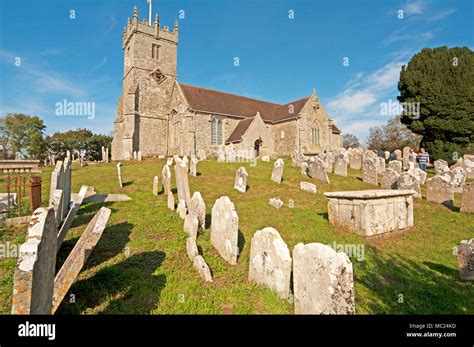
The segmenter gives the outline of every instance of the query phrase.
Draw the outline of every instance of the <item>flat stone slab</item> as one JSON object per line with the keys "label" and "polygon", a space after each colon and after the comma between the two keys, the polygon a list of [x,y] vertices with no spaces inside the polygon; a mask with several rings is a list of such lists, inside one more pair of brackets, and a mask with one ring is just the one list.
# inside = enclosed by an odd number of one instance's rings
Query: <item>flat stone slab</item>
{"label": "flat stone slab", "polygon": [[416,193],[412,190],[397,190],[377,189],[372,190],[349,191],[333,192],[329,192],[323,193],[325,197],[330,198],[337,198],[358,199],[375,199],[388,197],[412,195]]}
{"label": "flat stone slab", "polygon": [[132,200],[130,197],[124,194],[97,194],[87,197],[83,200],[83,203],[98,202],[111,202],[128,201]]}

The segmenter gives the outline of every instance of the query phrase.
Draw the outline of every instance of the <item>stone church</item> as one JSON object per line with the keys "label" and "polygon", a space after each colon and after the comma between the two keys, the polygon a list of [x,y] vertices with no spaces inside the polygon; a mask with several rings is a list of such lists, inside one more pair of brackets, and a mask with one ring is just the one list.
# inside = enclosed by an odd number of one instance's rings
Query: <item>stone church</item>
{"label": "stone church", "polygon": [[118,105],[117,117],[114,123],[114,135],[112,145],[112,160],[128,160],[134,151],[141,151],[143,157],[198,154],[210,157],[215,156],[221,146],[232,144],[237,149],[254,151],[258,156],[267,155],[289,155],[297,150],[305,154],[314,154],[341,148],[341,133],[325,111],[315,91],[308,96],[283,104],[279,104],[200,87],[178,83],[177,69],[178,25],[177,20],[172,30],[167,26],[160,26],[158,15],[155,15],[154,22],[149,24],[147,20],[140,21],[135,6],[132,19],[129,18],[123,33],[124,66],[122,88],[122,93]]}

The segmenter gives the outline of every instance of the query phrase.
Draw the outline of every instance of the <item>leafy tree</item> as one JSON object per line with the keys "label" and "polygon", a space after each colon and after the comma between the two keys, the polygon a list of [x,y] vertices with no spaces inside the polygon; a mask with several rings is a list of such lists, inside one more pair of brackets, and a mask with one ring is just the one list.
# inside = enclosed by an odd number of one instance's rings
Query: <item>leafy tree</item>
{"label": "leafy tree", "polygon": [[400,93],[398,100],[405,103],[420,102],[420,113],[418,117],[408,114],[402,116],[401,120],[409,129],[418,134],[422,135],[421,145],[425,147],[434,159],[443,159],[452,164],[455,157],[472,149],[474,140],[474,53],[467,47],[457,47],[453,48],[440,47],[436,48],[426,48],[412,57],[407,66],[402,69],[398,86]]}
{"label": "leafy tree", "polygon": [[384,126],[370,127],[367,143],[369,149],[375,150],[388,151],[392,152],[396,149],[402,149],[407,146],[416,149],[419,145],[421,137],[415,134],[400,122],[400,117],[396,116],[388,121]]}
{"label": "leafy tree", "polygon": [[38,159],[43,159],[46,152],[46,143],[44,137],[44,131],[46,127],[43,122],[43,120],[36,116],[31,116],[19,113],[9,113],[2,117],[0,121],[0,144],[2,147],[2,155],[4,159],[13,159],[18,153],[23,157],[28,157]]}
{"label": "leafy tree", "polygon": [[360,142],[358,138],[355,135],[347,133],[342,136],[343,147],[347,149],[350,148],[356,148],[360,146]]}

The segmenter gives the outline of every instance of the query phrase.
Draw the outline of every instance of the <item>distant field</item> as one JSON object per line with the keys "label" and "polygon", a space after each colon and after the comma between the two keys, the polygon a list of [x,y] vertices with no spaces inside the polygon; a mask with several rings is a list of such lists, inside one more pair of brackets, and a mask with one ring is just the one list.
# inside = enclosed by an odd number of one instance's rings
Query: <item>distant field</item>
{"label": "distant field", "polygon": [[[209,224],[212,206],[217,198],[226,194],[233,201],[240,219],[240,257],[237,266],[228,265],[211,246],[209,228],[197,238],[200,252],[209,264],[214,276],[214,283],[203,283],[186,254],[185,242],[187,235],[183,230],[183,222],[176,213],[168,210],[165,195],[152,196],[153,176],[160,176],[165,160],[123,161],[122,171],[124,188],[118,187],[115,163],[90,165],[86,167],[73,166],[73,192],[78,192],[82,185],[94,186],[98,193],[124,193],[131,197],[132,201],[111,203],[90,203],[82,206],[59,254],[58,267],[63,262],[87,224],[100,207],[105,205],[112,209],[112,215],[101,239],[89,258],[85,267],[58,310],[58,314],[198,314],[284,314],[293,312],[292,303],[278,298],[272,291],[254,285],[247,280],[251,237],[257,230],[270,226],[278,230],[291,251],[297,243],[356,244],[364,246],[364,260],[352,259],[354,270],[356,314],[474,314],[474,283],[460,282],[453,248],[460,240],[474,238],[474,214],[459,214],[460,196],[456,196],[455,208],[449,209],[439,204],[417,199],[415,205],[415,227],[408,231],[376,239],[367,239],[331,226],[327,219],[327,203],[322,193],[327,191],[356,190],[375,188],[361,181],[362,171],[349,170],[349,178],[330,175],[331,185],[315,182],[318,188],[317,196],[299,192],[299,182],[312,180],[300,175],[299,168],[291,167],[291,160],[286,160],[284,180],[280,186],[270,180],[273,163],[260,162],[254,167],[244,163],[249,174],[249,189],[245,194],[233,190],[235,172],[241,164],[225,164],[214,161],[201,161],[198,167],[199,177],[189,177],[191,192],[200,191],[205,201]],[[0,313],[10,314],[15,259],[0,260]],[[0,229],[0,242],[23,243],[25,236],[25,230]],[[43,171],[43,202],[47,204],[51,167]],[[279,211],[268,205],[269,198],[277,196],[286,203]],[[294,209],[287,208],[290,198],[294,203]],[[171,186],[176,194],[174,178]]]}

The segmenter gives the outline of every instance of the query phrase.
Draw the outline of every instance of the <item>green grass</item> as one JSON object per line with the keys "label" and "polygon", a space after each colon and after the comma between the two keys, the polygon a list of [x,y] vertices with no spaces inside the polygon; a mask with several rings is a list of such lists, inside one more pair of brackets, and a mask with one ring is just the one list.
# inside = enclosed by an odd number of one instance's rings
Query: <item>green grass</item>
{"label": "green grass", "polygon": [[[291,167],[291,160],[286,160],[284,180],[280,186],[270,180],[273,163],[259,162],[256,168],[244,163],[249,174],[249,190],[244,194],[232,189],[235,173],[241,164],[224,164],[207,160],[198,164],[199,177],[189,177],[191,192],[200,191],[205,201],[209,222],[212,206],[217,198],[225,194],[234,202],[240,221],[240,257],[237,265],[231,266],[221,259],[211,245],[209,227],[199,236],[197,242],[201,253],[213,271],[214,283],[206,283],[201,280],[186,254],[185,242],[187,236],[182,230],[183,222],[176,213],[168,210],[165,195],[152,196],[153,176],[160,176],[165,160],[125,161],[122,170],[124,188],[118,187],[115,163],[90,165],[86,167],[73,166],[73,191],[77,192],[82,184],[95,186],[97,193],[124,193],[131,197],[132,201],[103,204],[91,203],[82,206],[59,254],[58,267],[62,264],[86,225],[102,205],[112,209],[112,215],[102,237],[59,309],[57,314],[176,314],[180,313],[189,314],[282,314],[294,312],[291,303],[280,299],[270,291],[247,281],[250,240],[255,231],[270,225],[278,230],[291,251],[296,244],[313,242],[364,245],[364,261],[353,258],[356,306],[356,312],[360,314],[385,314],[414,313],[423,314],[474,313],[474,283],[460,282],[453,248],[460,240],[474,237],[474,215],[458,213],[458,208],[449,209],[439,204],[417,200],[415,204],[415,227],[405,232],[389,234],[381,238],[368,239],[334,227],[327,221],[327,203],[322,193],[328,191],[369,189],[373,187],[361,182],[361,171],[350,170],[347,178],[330,175],[331,185],[315,182],[319,188],[316,196],[299,191],[299,181],[311,179],[300,176],[298,168]],[[12,280],[15,260],[0,260],[0,312],[7,314],[11,311]],[[0,241],[23,242],[25,230],[4,230],[0,230]],[[43,172],[43,202],[47,202],[51,167]],[[276,195],[286,203],[279,211],[268,205],[268,199]],[[289,199],[294,200],[294,209],[288,208]],[[459,195],[454,204],[459,207]]]}

